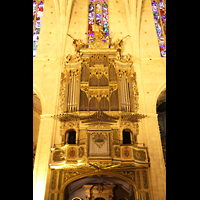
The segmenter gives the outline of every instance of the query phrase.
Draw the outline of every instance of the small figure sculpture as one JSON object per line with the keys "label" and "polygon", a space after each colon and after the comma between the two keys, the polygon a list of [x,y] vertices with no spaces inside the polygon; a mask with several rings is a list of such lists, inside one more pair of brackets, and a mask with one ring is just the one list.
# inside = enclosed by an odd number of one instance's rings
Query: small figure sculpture
{"label": "small figure sculpture", "polygon": [[106,42],[109,43],[110,41],[110,37],[108,36],[106,36]]}
{"label": "small figure sculpture", "polygon": [[107,34],[103,31],[102,27],[96,24],[95,23],[92,27],[92,28],[94,32],[94,37],[95,41],[97,39],[103,39],[104,37],[102,36]]}
{"label": "small figure sculpture", "polygon": [[117,39],[115,42],[111,43],[111,47],[113,47],[117,49],[118,53],[118,55],[116,55],[121,57],[122,56],[121,51],[122,51],[122,47],[124,40],[128,37],[130,37],[130,35],[125,36],[123,39],[119,40],[121,39]]}
{"label": "small figure sculpture", "polygon": [[69,53],[66,57],[66,64],[69,63],[70,59],[71,60],[72,57]]}
{"label": "small figure sculpture", "polygon": [[73,55],[68,54],[66,57],[66,60],[65,63],[66,61],[65,65],[67,65],[69,63],[77,62],[81,61],[81,57],[82,53],[76,53],[76,54],[72,56]]}
{"label": "small figure sculpture", "polygon": [[94,39],[92,35],[90,35],[89,38],[89,43],[92,43],[93,38]]}
{"label": "small figure sculpture", "polygon": [[78,53],[80,53],[80,49],[86,47],[86,44],[84,43],[83,42],[81,39],[77,39],[73,38],[70,34],[66,34],[73,39],[73,44],[75,48],[75,52]]}

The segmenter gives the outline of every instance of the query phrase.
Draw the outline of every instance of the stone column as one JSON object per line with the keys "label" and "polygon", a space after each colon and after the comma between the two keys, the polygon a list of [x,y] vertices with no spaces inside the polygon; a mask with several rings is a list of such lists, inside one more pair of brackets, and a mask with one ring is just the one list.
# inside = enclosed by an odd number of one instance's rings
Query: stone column
{"label": "stone column", "polygon": [[51,115],[41,115],[40,129],[38,139],[36,154],[33,175],[33,200],[44,200],[47,181],[47,179],[49,168],[50,151],[52,140],[52,136],[54,124],[54,119],[49,116]]}
{"label": "stone column", "polygon": [[85,199],[88,200],[89,200],[91,196],[90,195],[90,190],[93,185],[83,185],[83,187],[85,190]]}

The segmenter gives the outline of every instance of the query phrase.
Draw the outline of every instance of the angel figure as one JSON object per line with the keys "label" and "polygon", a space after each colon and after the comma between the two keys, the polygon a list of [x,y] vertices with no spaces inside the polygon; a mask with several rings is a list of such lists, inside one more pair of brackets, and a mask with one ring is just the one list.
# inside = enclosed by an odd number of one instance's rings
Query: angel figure
{"label": "angel figure", "polygon": [[73,39],[73,44],[75,48],[76,54],[77,52],[80,53],[80,49],[85,47],[87,45],[84,43],[83,42],[81,39],[77,39],[73,38],[70,34],[66,34]]}

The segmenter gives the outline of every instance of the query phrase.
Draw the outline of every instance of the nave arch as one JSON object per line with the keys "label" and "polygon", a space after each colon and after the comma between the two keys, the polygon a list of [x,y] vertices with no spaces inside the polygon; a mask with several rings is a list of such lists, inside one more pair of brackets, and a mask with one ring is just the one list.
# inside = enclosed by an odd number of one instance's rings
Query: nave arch
{"label": "nave arch", "polygon": [[[44,97],[41,91],[37,85],[33,83],[33,95],[34,93],[37,94],[38,97],[40,101],[41,106],[40,104],[41,108],[45,108],[44,107],[45,102]],[[40,109],[43,110],[41,112],[41,116],[43,114],[44,110]]]}
{"label": "nave arch", "polygon": [[164,159],[165,163],[165,167],[166,165],[166,86],[164,86],[160,92],[157,98],[156,107],[157,118],[159,129],[161,141],[163,154]]}
{"label": "nave arch", "polygon": [[112,179],[116,179],[116,181],[111,183],[117,184],[117,180],[118,180],[127,184],[131,186],[132,186],[133,191],[134,195],[134,200],[139,200],[139,197],[138,188],[135,182],[128,178],[124,176],[119,174],[120,173],[109,172],[105,172],[101,171],[103,172],[89,172],[79,175],[76,176],[67,180],[62,186],[61,189],[61,200],[65,200],[65,191],[66,187],[76,181],[85,179],[86,178],[90,178],[99,177],[103,179],[109,178]]}
{"label": "nave arch", "polygon": [[161,83],[160,84],[157,88],[154,94],[153,100],[152,111],[152,112],[156,114],[157,113],[156,108],[157,110],[157,103],[159,96],[162,92],[166,91],[166,81],[164,81]]}
{"label": "nave arch", "polygon": [[45,101],[41,91],[37,85],[33,83],[33,166],[34,168],[34,163],[35,159],[37,146],[38,138],[40,130],[41,116],[44,112],[44,107]]}

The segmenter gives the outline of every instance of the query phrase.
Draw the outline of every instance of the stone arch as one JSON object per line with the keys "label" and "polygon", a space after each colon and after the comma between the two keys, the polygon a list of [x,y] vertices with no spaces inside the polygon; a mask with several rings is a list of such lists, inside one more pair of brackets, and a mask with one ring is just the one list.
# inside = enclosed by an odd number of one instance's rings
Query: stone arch
{"label": "stone arch", "polygon": [[156,105],[157,121],[159,129],[161,142],[162,146],[164,160],[166,166],[166,86],[164,86],[161,91],[160,91],[158,96],[157,97]]}
{"label": "stone arch", "polygon": [[[37,85],[33,83],[33,93],[37,94],[38,98],[39,97],[41,105],[41,108],[45,108],[44,107],[45,101],[41,91],[37,86]],[[42,109],[41,116],[43,114],[44,110],[45,109]]]}
{"label": "stone arch", "polygon": [[166,81],[163,81],[158,87],[155,92],[154,95],[153,100],[154,98],[152,108],[152,112],[156,114],[157,112],[156,111],[156,107],[157,101],[159,96],[162,91],[166,90]]}
{"label": "stone arch", "polygon": [[[34,168],[36,153],[37,145],[39,133],[40,129],[41,117],[40,117],[42,113],[42,105],[41,100],[42,96],[41,92],[37,86],[35,84],[33,87],[33,166]],[[43,102],[45,101],[42,99],[42,103]]]}
{"label": "stone arch", "polygon": [[91,172],[91,171],[80,175],[78,175],[69,179],[62,185],[61,192],[61,198],[59,199],[64,200],[64,193],[66,186],[75,181],[81,179],[88,177],[98,176],[113,177],[120,179],[124,181],[133,187],[134,194],[135,200],[139,200],[139,195],[138,188],[135,182],[129,178],[119,174],[120,173],[110,172]]}

